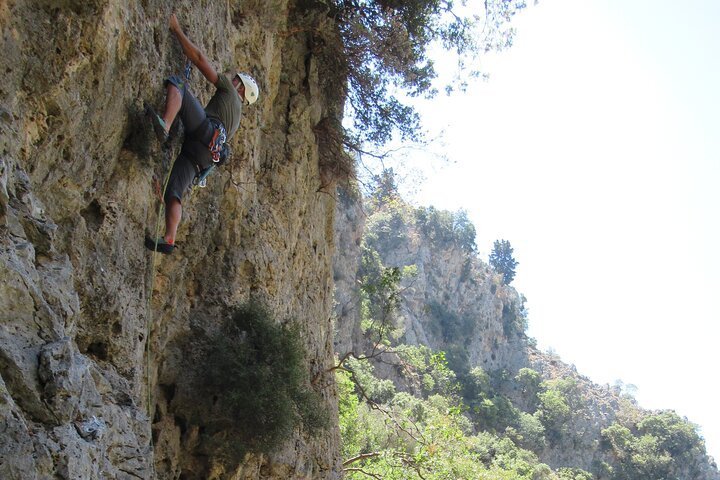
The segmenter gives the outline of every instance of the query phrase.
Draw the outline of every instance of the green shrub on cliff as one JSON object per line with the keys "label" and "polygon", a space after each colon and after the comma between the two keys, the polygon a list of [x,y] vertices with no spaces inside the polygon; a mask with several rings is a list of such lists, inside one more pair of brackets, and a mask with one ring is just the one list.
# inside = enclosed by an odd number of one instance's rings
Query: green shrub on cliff
{"label": "green shrub on cliff", "polygon": [[569,434],[568,425],[573,416],[577,415],[584,405],[577,381],[572,376],[545,381],[540,384],[544,390],[538,394],[539,403],[538,410],[534,413],[546,429],[546,437],[552,442],[560,441],[565,436]]}
{"label": "green shrub on cliff", "polygon": [[431,206],[429,207],[420,207],[415,210],[415,221],[419,230],[429,239],[434,246],[449,247],[454,245],[469,253],[474,253],[477,249],[475,241],[476,231],[474,226],[469,219],[465,210],[460,210],[456,212],[452,212],[444,210],[439,210]]}
{"label": "green shrub on cliff", "polygon": [[515,380],[518,384],[524,398],[531,409],[534,409],[537,405],[538,400],[537,395],[541,389],[542,378],[538,372],[530,368],[520,368],[515,378]]}
{"label": "green shrub on cliff", "polygon": [[400,302],[400,283],[405,273],[410,274],[412,269],[396,267],[385,267],[382,262],[377,251],[363,243],[361,253],[361,263],[359,272],[360,284],[361,329],[376,346],[382,343],[389,343],[391,334],[396,330],[395,319]]}
{"label": "green shrub on cliff", "polygon": [[310,388],[305,352],[297,326],[282,326],[275,324],[268,310],[258,303],[250,303],[240,306],[217,332],[195,344],[202,345],[201,360],[202,373],[199,382],[200,390],[209,398],[213,398],[212,416],[207,421],[208,433],[226,457],[238,458],[247,451],[270,452],[291,437],[295,428],[302,426],[310,433],[319,433],[328,424],[328,415],[319,394]]}
{"label": "green shrub on cliff", "polygon": [[558,471],[558,480],[593,480],[594,476],[590,473],[586,471],[579,468],[562,467]]}

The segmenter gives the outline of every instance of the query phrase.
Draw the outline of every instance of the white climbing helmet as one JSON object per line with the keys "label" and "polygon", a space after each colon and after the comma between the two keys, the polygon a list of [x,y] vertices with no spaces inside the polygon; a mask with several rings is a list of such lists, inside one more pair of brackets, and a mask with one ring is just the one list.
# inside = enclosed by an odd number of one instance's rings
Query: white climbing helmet
{"label": "white climbing helmet", "polygon": [[256,102],[259,96],[259,89],[256,82],[250,75],[243,73],[238,72],[236,75],[243,84],[245,88],[245,99],[247,100],[248,104],[252,104]]}

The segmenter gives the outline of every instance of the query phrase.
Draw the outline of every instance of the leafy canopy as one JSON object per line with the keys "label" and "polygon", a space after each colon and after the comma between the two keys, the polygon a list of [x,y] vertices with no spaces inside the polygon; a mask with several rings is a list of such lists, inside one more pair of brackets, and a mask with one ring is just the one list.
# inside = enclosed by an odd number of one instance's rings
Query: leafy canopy
{"label": "leafy canopy", "polygon": [[428,52],[435,44],[457,55],[460,70],[469,76],[477,76],[480,72],[467,67],[480,52],[503,49],[512,45],[514,30],[509,26],[514,13],[526,7],[525,0],[484,0],[466,8],[467,0],[333,0],[322,3],[328,6],[328,14],[337,21],[342,39],[347,71],[349,109],[354,121],[354,138],[352,142],[357,146],[364,142],[380,145],[387,143],[397,130],[403,140],[419,140],[419,119],[415,110],[400,99],[397,91],[412,97],[424,96],[432,98],[438,91],[432,86],[437,74]]}

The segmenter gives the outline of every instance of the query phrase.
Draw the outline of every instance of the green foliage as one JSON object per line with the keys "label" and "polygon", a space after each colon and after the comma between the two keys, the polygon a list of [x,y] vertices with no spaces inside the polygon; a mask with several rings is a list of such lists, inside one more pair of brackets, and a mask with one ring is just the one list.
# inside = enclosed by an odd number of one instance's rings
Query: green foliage
{"label": "green foliage", "polygon": [[246,451],[270,452],[291,437],[294,429],[301,425],[312,434],[317,434],[327,426],[328,416],[321,398],[309,385],[309,373],[299,330],[296,326],[284,327],[275,324],[267,309],[258,303],[248,303],[238,308],[217,333],[193,343],[200,346],[201,361],[189,368],[202,366],[202,375],[198,371],[199,387],[208,398],[215,398],[214,409],[208,428],[210,434],[224,432],[227,437],[221,446],[225,458],[239,459]]}
{"label": "green foliage", "polygon": [[538,372],[529,368],[521,368],[515,378],[516,383],[517,382],[524,397],[528,399],[529,406],[533,409],[537,406],[538,397],[537,396],[541,389],[542,378]]}
{"label": "green foliage", "polygon": [[485,429],[495,432],[502,432],[506,429],[508,425],[513,425],[517,423],[520,412],[505,395],[495,394],[491,396],[487,395],[482,395],[472,403],[472,410],[476,415],[478,425]]}
{"label": "green foliage", "polygon": [[423,395],[428,396],[434,394],[440,394],[448,396],[454,395],[458,389],[457,379],[454,371],[450,369],[444,352],[433,352],[428,346],[418,346],[400,345],[394,349],[405,364],[405,369],[411,374],[417,376],[422,386]]}
{"label": "green foliage", "polygon": [[399,200],[390,200],[371,215],[367,220],[364,242],[368,247],[383,252],[389,252],[403,246],[408,238],[409,221],[407,217],[407,206]]}
{"label": "green foliage", "polygon": [[496,433],[505,433],[518,442],[522,441],[525,445],[530,446],[543,443],[542,436],[542,425],[538,425],[539,421],[532,424],[512,402],[509,398],[497,392],[493,385],[497,380],[497,371],[494,378],[480,367],[473,367],[461,380],[463,387],[463,398],[467,405],[474,421],[480,428]]}
{"label": "green foliage", "polygon": [[395,387],[392,381],[387,379],[379,379],[373,375],[374,368],[372,364],[364,360],[358,360],[350,357],[347,361],[347,368],[354,374],[355,380],[358,385],[365,393],[369,399],[377,403],[387,403],[395,396]]}
{"label": "green foliage", "polygon": [[509,337],[514,334],[523,334],[527,329],[528,325],[526,312],[524,308],[524,297],[522,298],[523,304],[519,307],[514,303],[507,303],[503,305],[502,316],[503,332],[506,337]]}
{"label": "green foliage", "polygon": [[593,480],[593,475],[587,471],[577,468],[573,468],[563,467],[558,469],[557,476],[558,480]]}
{"label": "green foliage", "polygon": [[607,445],[614,451],[620,454],[629,450],[635,441],[635,438],[630,429],[617,423],[615,423],[602,431],[602,436]]}
{"label": "green foliage", "polygon": [[398,189],[396,175],[392,168],[382,169],[379,175],[374,175],[372,179],[372,184],[371,191],[367,199],[368,207],[374,212],[386,205],[392,202],[397,202],[401,201]]}
{"label": "green foliage", "polygon": [[[469,407],[474,422],[482,429],[497,433],[503,433],[521,447],[532,450],[540,450],[546,445],[546,437],[545,426],[538,417],[522,411],[515,406],[509,398],[499,393],[493,385],[506,383],[508,376],[506,371],[495,372],[491,375],[479,367],[474,367],[461,379],[463,387],[463,399]],[[537,400],[536,393],[540,391],[540,375],[535,371],[527,368],[521,370],[515,378],[526,391],[524,395],[531,395]]]}
{"label": "green foliage", "polygon": [[685,458],[691,455],[699,452],[702,448],[703,442],[697,432],[697,426],[682,418],[673,411],[663,411],[658,414],[647,416],[638,423],[638,430],[640,434],[654,436],[658,441],[658,447],[666,451],[675,458]]}
{"label": "green foliage", "polygon": [[[462,412],[462,408],[454,398],[443,395],[432,395],[424,400],[403,392],[398,393],[381,408],[371,408],[357,396],[346,373],[338,371],[340,422],[346,479],[355,480],[370,478],[374,475],[379,478],[402,480],[490,479],[524,480],[551,479],[552,471],[545,465],[539,463],[535,455],[519,448],[509,439],[502,439],[487,433],[472,435],[472,426]],[[415,356],[413,361],[423,361],[416,356],[425,357],[426,352],[408,350],[408,356]]]}
{"label": "green foliage", "polygon": [[705,453],[704,442],[698,434],[696,426],[671,411],[665,411],[648,415],[629,427],[616,423],[602,431],[604,447],[612,452],[619,463],[612,471],[612,479],[617,480],[628,480],[638,478],[676,478],[682,469],[698,472],[697,459]]}
{"label": "green foliage", "polygon": [[361,256],[361,266],[359,272],[361,286],[360,290],[361,302],[361,326],[364,332],[377,343],[389,342],[389,336],[395,328],[394,317],[398,309],[400,300],[400,290],[399,285],[404,271],[398,267],[384,267],[377,251],[363,245]]}
{"label": "green foliage", "polygon": [[420,207],[415,210],[415,221],[418,228],[433,245],[448,247],[454,245],[469,253],[475,252],[477,248],[475,243],[476,231],[474,226],[467,217],[467,212],[463,210],[452,212],[437,209],[432,207]]}
{"label": "green foliage", "polygon": [[499,273],[503,274],[503,282],[505,285],[509,285],[515,277],[515,269],[518,263],[513,257],[513,249],[508,240],[496,240],[489,258],[489,264]]}
{"label": "green foliage", "polygon": [[[355,137],[351,143],[357,145],[363,142],[385,144],[396,130],[403,139],[418,140],[419,119],[413,108],[403,103],[395,92],[399,90],[410,96],[432,96],[437,92],[431,82],[437,76],[432,62],[426,54],[431,45],[439,44],[446,50],[457,53],[461,71],[466,69],[466,61],[475,57],[478,52],[503,49],[511,46],[514,30],[508,25],[515,12],[525,7],[525,0],[487,0],[484,20],[467,13],[452,0],[329,0],[314,3],[327,6],[329,16],[337,21],[343,45],[343,56],[349,87],[348,106],[355,123]],[[480,74],[473,70],[471,77]]]}
{"label": "green foliage", "polygon": [[478,366],[471,369],[467,378],[466,385],[466,394],[470,397],[478,396],[485,392],[492,392],[491,380],[490,376],[483,368]]}
{"label": "green foliage", "polygon": [[468,349],[462,344],[450,344],[445,347],[447,360],[449,368],[456,373],[460,382],[462,383],[470,368],[469,365],[469,360]]}
{"label": "green foliage", "polygon": [[337,370],[336,377],[339,398],[338,405],[338,409],[340,433],[342,441],[342,453],[344,457],[348,456],[350,451],[352,451],[356,448],[355,444],[360,436],[363,427],[359,421],[359,410],[360,402],[357,395],[355,395],[355,384],[352,380],[350,374],[341,370]]}
{"label": "green foliage", "polygon": [[[541,464],[533,453],[518,447],[511,438],[527,443],[542,443],[542,426],[528,414],[520,414],[515,433],[504,439],[484,431],[473,437],[474,427],[464,413],[466,409],[460,402],[453,387],[455,377],[448,368],[445,356],[426,347],[403,346],[396,349],[408,368],[420,376],[429,376],[436,385],[443,384],[451,388],[438,388],[425,399],[399,392],[384,396],[378,392],[386,391],[381,380],[374,377],[372,366],[363,361],[352,360],[347,363],[353,373],[352,377],[346,372],[338,371],[340,427],[343,441],[342,446],[346,479],[365,479],[374,475],[386,479],[494,479],[557,480],[548,465]],[[477,392],[492,389],[493,378],[479,367],[467,374],[475,380]],[[501,411],[513,409],[508,399],[496,394],[490,401],[497,403],[497,416],[513,416]],[[378,402],[372,406],[363,400],[367,396]]]}
{"label": "green foliage", "polygon": [[560,391],[550,390],[539,394],[540,404],[538,417],[549,432],[553,432],[558,437],[565,431],[564,427],[566,421],[570,418],[571,411],[565,397]]}
{"label": "green foliage", "polygon": [[385,418],[358,397],[356,385],[352,378],[350,373],[340,370],[336,370],[336,379],[338,384],[339,402],[339,424],[341,436],[341,451],[344,458],[350,458],[361,452],[372,452],[379,448],[392,448],[396,441],[393,435],[386,427]]}
{"label": "green foliage", "polygon": [[545,428],[541,421],[535,416],[525,412],[519,411],[516,415],[515,426],[508,426],[505,431],[506,435],[510,438],[517,444],[522,447],[534,451],[538,451],[543,449],[546,443],[545,436]]}
{"label": "green foliage", "polygon": [[578,412],[584,405],[579,390],[577,382],[574,378],[569,377],[550,380],[542,383],[541,385],[545,390],[538,394],[539,406],[535,414],[542,423],[546,430],[546,435],[549,440],[554,442],[558,441],[563,436],[569,433],[567,428],[572,416]]}
{"label": "green foliage", "polygon": [[539,463],[536,455],[529,451],[518,448],[510,438],[500,438],[488,432],[481,432],[476,437],[475,447],[480,460],[495,474],[504,474],[498,477],[493,476],[488,478],[502,478],[536,480],[553,478],[551,469],[546,465]]}
{"label": "green foliage", "polygon": [[[579,384],[575,378],[561,378],[539,383],[539,374],[530,368],[519,371],[514,380],[529,392],[538,390],[539,407],[535,414],[520,411],[494,388],[511,376],[503,371],[489,373],[476,367],[466,373],[463,395],[474,395],[463,404],[453,388],[426,390],[427,398],[415,397],[405,392],[398,392],[388,383],[375,377],[368,362],[349,361],[356,382],[362,384],[361,390],[346,372],[338,371],[339,414],[346,479],[357,480],[376,476],[386,479],[423,479],[592,480],[593,474],[579,468],[564,467],[555,471],[540,462],[532,450],[541,451],[547,439],[571,433],[563,429],[563,424],[572,425],[575,415],[582,414],[585,407]],[[627,426],[617,423],[602,431],[603,447],[616,459],[609,464],[597,460],[592,468],[596,475],[614,480],[701,478],[697,458],[705,450],[695,426],[670,411],[640,417],[635,425]],[[454,380],[443,355],[426,347],[399,346],[397,351],[407,366],[419,376],[432,378],[432,382],[451,384]],[[362,390],[376,402],[371,405],[358,395]]]}

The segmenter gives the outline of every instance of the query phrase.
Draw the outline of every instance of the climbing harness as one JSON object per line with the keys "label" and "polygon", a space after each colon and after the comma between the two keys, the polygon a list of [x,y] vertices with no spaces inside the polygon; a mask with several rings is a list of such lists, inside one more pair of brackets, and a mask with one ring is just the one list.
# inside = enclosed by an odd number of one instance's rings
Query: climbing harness
{"label": "climbing harness", "polygon": [[231,157],[231,150],[227,142],[227,134],[224,126],[219,120],[209,117],[208,122],[209,129],[213,132],[211,138],[207,146],[211,154],[213,164],[203,169],[198,166],[196,175],[193,180],[192,184],[194,187],[205,188],[207,184],[207,178],[217,165],[221,165],[227,162]]}
{"label": "climbing harness", "polygon": [[221,153],[225,145],[227,138],[227,134],[224,125],[219,121],[213,118],[208,119],[208,120],[213,131],[212,137],[208,145],[214,163],[220,162]]}

